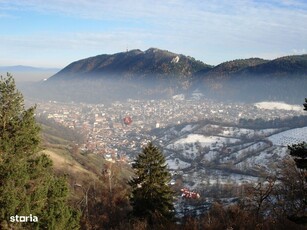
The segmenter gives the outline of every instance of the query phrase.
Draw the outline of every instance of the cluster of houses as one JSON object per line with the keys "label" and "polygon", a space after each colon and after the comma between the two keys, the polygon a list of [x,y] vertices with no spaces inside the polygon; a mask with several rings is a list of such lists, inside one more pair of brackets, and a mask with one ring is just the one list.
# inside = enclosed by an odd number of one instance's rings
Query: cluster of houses
{"label": "cluster of houses", "polygon": [[[151,140],[157,138],[148,134],[150,130],[181,124],[187,122],[197,122],[205,119],[220,120],[227,122],[237,123],[241,118],[250,119],[262,118],[265,119],[271,119],[297,115],[301,115],[303,111],[271,110],[266,110],[258,108],[252,104],[218,103],[211,100],[203,99],[186,100],[181,97],[175,97],[168,100],[128,100],[124,102],[115,102],[108,106],[101,104],[63,103],[52,101],[38,103],[37,113],[62,124],[67,127],[85,133],[86,137],[86,142],[79,146],[82,151],[90,151],[98,154],[102,154],[108,160],[125,159],[132,154],[137,154],[141,147]],[[162,146],[167,143],[160,142]]]}

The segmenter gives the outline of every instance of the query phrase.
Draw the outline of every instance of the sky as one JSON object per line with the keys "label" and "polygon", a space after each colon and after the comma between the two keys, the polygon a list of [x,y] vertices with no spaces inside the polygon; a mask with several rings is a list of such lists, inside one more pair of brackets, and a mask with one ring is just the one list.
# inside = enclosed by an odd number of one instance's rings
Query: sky
{"label": "sky", "polygon": [[111,54],[133,49],[146,50],[153,47],[185,55],[191,56],[208,64],[215,65],[225,61],[254,57],[272,59],[283,56],[307,53],[307,0],[143,0],[25,0],[0,0],[0,66],[23,65],[42,67],[62,68],[74,61],[101,54]]}

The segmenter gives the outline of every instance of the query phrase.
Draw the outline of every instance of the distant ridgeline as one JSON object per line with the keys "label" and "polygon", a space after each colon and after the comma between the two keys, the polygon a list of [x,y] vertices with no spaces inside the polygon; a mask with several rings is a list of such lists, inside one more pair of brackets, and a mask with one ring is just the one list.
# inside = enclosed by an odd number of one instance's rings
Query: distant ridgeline
{"label": "distant ridgeline", "polygon": [[57,100],[90,102],[92,103],[103,102],[107,99],[112,100],[155,98],[169,98],[177,94],[184,93],[188,98],[196,90],[206,97],[228,101],[236,101],[253,102],[263,100],[273,100],[298,103],[306,96],[307,74],[307,55],[286,56],[273,60],[266,60],[258,58],[243,59],[225,62],[215,66],[209,65],[188,56],[154,48],[150,48],[146,51],[134,50],[109,55],[105,54],[80,60],[72,63],[45,81],[23,90],[32,96]]}

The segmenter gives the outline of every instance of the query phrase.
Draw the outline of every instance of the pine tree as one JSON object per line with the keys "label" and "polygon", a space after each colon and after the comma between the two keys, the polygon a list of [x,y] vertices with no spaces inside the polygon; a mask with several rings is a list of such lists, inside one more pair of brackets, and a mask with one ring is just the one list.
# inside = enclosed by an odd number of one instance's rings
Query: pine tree
{"label": "pine tree", "polygon": [[[21,93],[17,90],[13,77],[8,74],[6,79],[1,76],[0,83],[0,229],[67,229],[74,229],[78,228],[78,213],[74,211],[67,205],[68,189],[66,182],[61,178],[55,177],[52,170],[52,162],[46,155],[38,154],[40,147],[40,128],[36,123],[34,115],[35,107],[25,109],[23,97]],[[31,214],[38,217],[38,222],[32,223],[10,223],[10,216],[28,216]]]}
{"label": "pine tree", "polygon": [[297,168],[303,171],[305,171],[306,183],[307,181],[307,146],[306,142],[301,142],[303,143],[293,144],[292,146],[288,146],[288,148],[290,151],[290,155],[293,157],[296,164]]}
{"label": "pine tree", "polygon": [[172,220],[174,214],[173,197],[173,193],[168,184],[170,183],[171,176],[167,169],[165,158],[160,150],[151,143],[149,143],[142,151],[132,165],[136,176],[128,183],[132,188],[132,195],[130,201],[133,208],[133,216],[147,220],[149,224],[153,224],[153,222],[157,220],[161,221],[168,220]]}
{"label": "pine tree", "polygon": [[[307,143],[305,142],[301,142],[303,143],[294,144],[290,146],[288,146],[288,148],[290,151],[290,155],[293,157],[296,164],[297,168],[303,171],[305,175],[306,181],[307,183]],[[304,108],[304,110],[307,110],[307,98],[305,98],[305,103],[303,104]]]}
{"label": "pine tree", "polygon": [[[306,210],[307,202],[307,196],[306,192],[307,182],[307,143],[305,142],[301,142],[303,143],[294,144],[290,146],[288,146],[289,151],[290,149],[290,154],[294,160],[297,168],[303,176],[305,180],[301,182],[301,190],[303,195],[302,199],[303,199],[301,203],[303,204],[301,210],[299,211],[301,212],[296,215],[292,215],[288,217],[291,220],[299,224],[302,224],[307,225],[307,214]],[[307,110],[307,98],[305,98],[305,103],[303,104],[304,108],[304,110]],[[298,203],[299,199],[298,197],[295,202]]]}

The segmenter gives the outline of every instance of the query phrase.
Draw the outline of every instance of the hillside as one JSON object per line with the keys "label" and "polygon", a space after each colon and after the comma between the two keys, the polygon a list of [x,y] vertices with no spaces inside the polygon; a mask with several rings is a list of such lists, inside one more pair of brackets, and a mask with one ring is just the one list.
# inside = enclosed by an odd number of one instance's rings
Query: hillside
{"label": "hillside", "polygon": [[42,144],[43,149],[42,153],[46,154],[52,159],[53,163],[54,170],[58,173],[62,175],[69,175],[70,180],[76,179],[80,180],[79,183],[84,182],[90,180],[97,180],[99,175],[97,173],[100,169],[88,167],[93,163],[90,163],[90,158],[87,159],[83,156],[74,151],[74,146],[78,143],[74,143],[71,138],[73,136],[78,136],[79,134],[73,132],[69,129],[51,121],[45,120],[41,118],[38,118],[37,121],[41,128]]}
{"label": "hillside", "polygon": [[219,76],[229,75],[237,73],[240,71],[241,71],[250,67],[258,66],[268,62],[270,61],[258,58],[250,58],[248,59],[241,59],[230,61],[224,62],[216,66],[207,72],[205,74],[212,77]]}
{"label": "hillside", "polygon": [[242,121],[238,125],[207,121],[190,122],[178,125],[174,125],[161,129],[152,130],[150,134],[157,137],[156,142],[161,144],[167,159],[169,170],[176,175],[181,175],[183,185],[192,188],[197,191],[201,191],[208,190],[200,195],[208,197],[217,195],[209,191],[210,185],[218,183],[236,185],[248,182],[256,182],[264,174],[271,173],[288,153],[288,145],[300,143],[306,140],[306,117],[300,117],[301,121],[297,122],[295,118],[289,118],[279,125],[272,121],[268,122],[257,120],[246,122]]}
{"label": "hillside", "polygon": [[301,75],[299,74],[307,75],[307,55],[294,55],[292,56],[288,56],[282,57],[272,60],[266,60],[258,58],[240,59],[224,62],[216,66],[210,70],[205,72],[203,75],[203,77],[229,76],[238,76],[255,75],[253,76],[265,75],[269,76],[276,75]]}
{"label": "hillside", "polygon": [[275,59],[258,65],[250,66],[240,72],[242,74],[263,75],[285,75],[283,76],[292,75],[307,75],[307,55],[305,54],[306,55],[301,55],[287,56]]}
{"label": "hillside", "polygon": [[198,76],[197,80],[194,85],[196,86],[195,88],[201,89],[205,96],[217,99],[223,99],[225,98],[236,101],[253,102],[268,100],[284,101],[290,103],[295,103],[306,96],[305,92],[306,92],[305,86],[307,85],[307,55],[297,55],[295,56],[288,56],[279,58],[269,61],[261,59],[254,59],[236,60],[220,64],[201,76]]}
{"label": "hillside", "polygon": [[[72,130],[54,122],[40,118],[38,118],[38,123],[41,127],[42,143],[43,150],[40,153],[48,155],[53,162],[53,168],[56,174],[66,176],[70,186],[70,199],[73,205],[75,205],[79,208],[79,201],[83,199],[84,193],[84,189],[90,188],[97,193],[105,190],[108,186],[103,179],[103,173],[110,163],[100,155],[90,153],[83,153],[78,150],[78,142],[75,140],[82,141],[81,135]],[[112,169],[118,173],[114,176],[113,180],[120,184],[125,184],[127,179],[132,175],[130,167],[126,164],[119,162],[112,164]],[[76,186],[81,186],[82,189],[76,189]]]}

